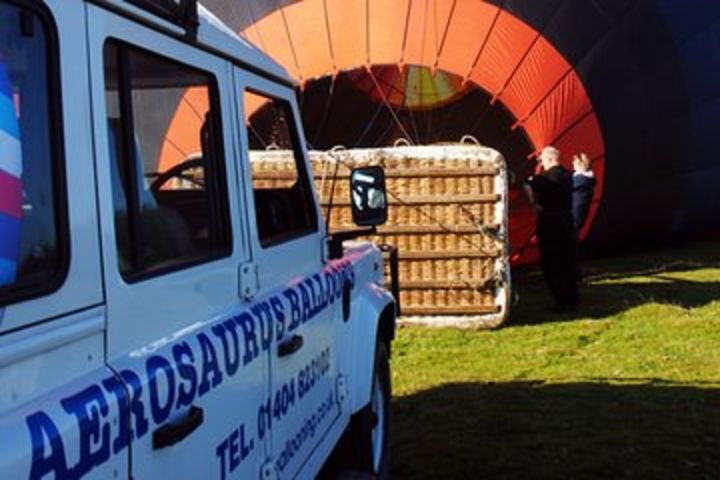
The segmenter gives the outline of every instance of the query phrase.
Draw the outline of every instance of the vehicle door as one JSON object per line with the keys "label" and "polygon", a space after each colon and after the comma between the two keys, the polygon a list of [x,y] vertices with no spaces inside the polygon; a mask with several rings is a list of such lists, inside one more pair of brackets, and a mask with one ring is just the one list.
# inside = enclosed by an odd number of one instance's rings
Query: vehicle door
{"label": "vehicle door", "polygon": [[236,69],[237,96],[241,109],[240,141],[244,155],[241,182],[245,187],[250,209],[250,242],[253,260],[258,270],[259,297],[274,301],[285,315],[276,319],[276,329],[271,348],[271,391],[264,408],[264,424],[271,433],[272,455],[276,471],[281,478],[293,478],[339,415],[336,391],[337,374],[335,340],[340,304],[342,277],[346,272],[339,265],[327,266],[323,260],[324,226],[322,222],[307,159],[293,90],[240,69]]}
{"label": "vehicle door", "polygon": [[257,436],[257,410],[268,394],[268,354],[252,348],[255,339],[244,334],[246,325],[254,320],[239,297],[239,272],[249,258],[242,212],[244,199],[237,194],[233,136],[235,118],[230,65],[217,57],[91,4],[88,8],[88,35],[91,75],[96,161],[101,216],[105,288],[107,301],[107,361],[126,385],[127,399],[124,430],[131,439],[132,478],[145,479],[257,478],[267,453],[264,442]]}

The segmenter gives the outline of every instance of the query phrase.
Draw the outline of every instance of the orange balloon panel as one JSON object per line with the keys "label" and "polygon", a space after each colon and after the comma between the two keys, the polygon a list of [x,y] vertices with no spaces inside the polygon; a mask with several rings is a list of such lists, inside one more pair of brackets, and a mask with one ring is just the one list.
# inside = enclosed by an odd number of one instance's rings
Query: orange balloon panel
{"label": "orange balloon panel", "polygon": [[584,152],[592,159],[598,158],[604,156],[604,147],[601,136],[595,135],[599,130],[599,125],[596,115],[589,113],[577,122],[561,136],[554,141],[555,146],[567,155],[572,155],[580,152]]}
{"label": "orange balloon panel", "polygon": [[[326,2],[322,0],[307,0],[301,4],[291,5],[278,12],[284,30],[286,22],[289,27],[289,33],[300,70],[302,80],[314,78],[335,71],[336,67],[332,54],[332,47],[329,40],[328,30],[326,21],[317,21],[311,22],[307,21],[308,16],[320,20],[324,18]],[[311,40],[318,48],[310,49],[304,48]],[[283,22],[282,14],[285,18]]]}
{"label": "orange balloon panel", "polygon": [[554,144],[564,132],[592,110],[592,106],[579,79],[573,72],[565,77],[561,83],[544,99],[523,123],[524,128],[535,144],[540,147],[549,144]]}
{"label": "orange balloon panel", "polygon": [[[457,3],[448,27],[444,45],[437,63],[438,68],[453,72],[463,72],[462,77],[469,75],[476,59],[489,34],[494,21],[499,12],[499,8],[483,2],[469,2],[465,1]],[[463,45],[467,48],[456,48],[457,45]]]}
{"label": "orange balloon panel", "polygon": [[249,91],[246,91],[243,97],[243,106],[242,104],[244,118],[246,123],[248,123],[251,116],[264,105],[268,103],[269,99],[263,95],[259,95]]}
{"label": "orange balloon panel", "polygon": [[547,41],[540,36],[533,45],[512,77],[506,88],[502,91],[500,98],[509,109],[514,112],[517,119],[524,119],[529,115],[572,69],[569,65]]}
{"label": "orange balloon panel", "polygon": [[[276,12],[278,13],[267,16],[246,31],[251,31],[254,27],[262,39],[262,45],[265,50],[265,52],[286,68],[291,75],[298,79],[304,78],[298,67],[293,51],[293,44],[290,37],[288,36],[289,26],[284,19],[281,11]],[[322,44],[316,41],[318,44],[314,45],[312,50],[316,51],[320,50]]]}
{"label": "orange balloon panel", "polygon": [[205,115],[208,111],[209,105],[206,87],[192,87],[187,90],[181,99],[167,132],[161,150],[158,171],[162,172],[188,159],[191,155],[202,151],[200,133],[204,120]]}
{"label": "orange balloon panel", "polygon": [[501,11],[475,67],[470,76],[471,80],[493,94],[500,93],[537,38],[538,33],[524,23],[505,11]]}
{"label": "orange balloon panel", "polygon": [[[366,65],[368,61],[367,36],[366,26],[367,6],[366,1],[352,0],[327,0],[327,19],[329,23],[335,61],[339,69],[351,69]],[[322,40],[316,37],[312,42],[302,46],[310,51],[315,51]],[[322,22],[323,18],[306,17],[305,22]],[[297,3],[295,8],[302,8],[306,2]]]}
{"label": "orange balloon panel", "polygon": [[383,0],[368,0],[369,28],[369,52],[371,61],[376,64],[395,64],[403,61],[403,46],[405,35],[398,35],[397,32],[405,32],[407,15],[410,4],[410,0],[397,0],[390,2]]}
{"label": "orange balloon panel", "polygon": [[413,1],[410,9],[405,36],[405,46],[403,54],[404,63],[428,66],[434,66],[437,60],[440,47],[447,26],[449,21],[454,2],[448,1]]}

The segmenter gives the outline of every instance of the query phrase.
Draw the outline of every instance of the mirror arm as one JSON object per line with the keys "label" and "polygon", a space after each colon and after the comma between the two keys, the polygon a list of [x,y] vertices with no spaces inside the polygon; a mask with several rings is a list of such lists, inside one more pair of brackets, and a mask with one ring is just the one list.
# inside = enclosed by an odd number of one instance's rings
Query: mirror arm
{"label": "mirror arm", "polygon": [[342,258],[343,254],[343,245],[342,247],[343,241],[355,239],[362,236],[374,235],[377,231],[376,226],[371,226],[373,227],[336,232],[330,235],[328,242],[329,242],[329,256],[330,260]]}

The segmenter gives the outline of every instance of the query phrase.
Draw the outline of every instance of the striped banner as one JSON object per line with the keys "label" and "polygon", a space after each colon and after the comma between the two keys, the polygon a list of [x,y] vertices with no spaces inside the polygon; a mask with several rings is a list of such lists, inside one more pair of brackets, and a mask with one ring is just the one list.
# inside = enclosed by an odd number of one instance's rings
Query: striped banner
{"label": "striped banner", "polygon": [[20,244],[20,237],[22,217],[22,157],[20,131],[9,77],[4,60],[0,55],[0,286],[8,285],[15,281]]}

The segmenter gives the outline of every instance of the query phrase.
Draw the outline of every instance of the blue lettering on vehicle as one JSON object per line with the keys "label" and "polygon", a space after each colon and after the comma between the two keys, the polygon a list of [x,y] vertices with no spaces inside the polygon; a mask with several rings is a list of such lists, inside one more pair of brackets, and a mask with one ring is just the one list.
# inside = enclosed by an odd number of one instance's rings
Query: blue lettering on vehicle
{"label": "blue lettering on vehicle", "polygon": [[[300,400],[310,392],[329,371],[331,358],[330,348],[326,347],[309,362],[300,369],[297,374],[288,381],[276,388],[274,394],[269,397],[259,406],[257,416],[257,439],[262,441],[269,432],[299,404]],[[249,435],[243,423],[230,433],[215,449],[217,460],[219,464],[220,479],[224,480],[227,476],[235,471],[254,448],[255,442]],[[332,405],[330,404],[322,415],[317,414],[313,416],[303,436],[303,440],[293,442],[298,448],[293,451],[293,455],[302,447],[306,439],[315,435],[315,430],[330,410]],[[308,424],[306,419],[302,425]]]}
{"label": "blue lettering on vehicle", "polygon": [[309,440],[315,437],[318,427],[332,410],[333,404],[333,392],[330,390],[324,400],[311,415],[305,418],[302,425],[293,436],[286,440],[284,448],[278,457],[275,463],[276,468],[280,473],[284,470],[293,458],[303,447]]}
{"label": "blue lettering on vehicle", "polygon": [[219,478],[225,480],[228,473],[232,473],[240,466],[241,462],[247,458],[255,446],[254,440],[250,439],[246,436],[245,424],[241,424],[238,428],[234,429],[230,435],[216,448],[216,454],[219,463],[220,473]]}
{"label": "blue lettering on vehicle", "polygon": [[[179,379],[177,402],[175,408],[178,409],[191,406],[197,392],[198,379],[196,370],[194,366],[195,358],[192,348],[187,342],[180,342],[172,347],[173,358],[176,366]],[[229,366],[226,370],[230,371]]]}
{"label": "blue lettering on vehicle", "polygon": [[298,402],[304,398],[330,369],[331,356],[329,347],[326,347],[307,364],[300,369],[297,375],[276,389],[275,393],[259,406],[257,419],[258,431],[258,438],[263,439],[266,433],[272,430],[273,424],[282,420],[296,404],[296,397]]}
{"label": "blue lettering on vehicle", "polygon": [[[275,336],[276,342],[302,325],[310,321],[341,297],[343,283],[354,285],[355,275],[350,261],[341,261],[277,294],[256,302],[246,310],[220,321],[169,347],[168,356],[153,352],[146,360],[144,376],[149,381],[145,387],[139,374],[126,368],[59,401],[63,411],[74,419],[79,435],[79,458],[74,465],[68,465],[64,441],[56,424],[46,411],[39,410],[26,416],[25,420],[32,445],[30,480],[38,480],[52,476],[58,478],[79,479],[129,446],[130,441],[142,438],[149,432],[151,423],[156,426],[165,423],[176,411],[185,409],[235,375],[269,349]],[[296,396],[301,398],[329,368],[329,350],[325,349],[314,365],[302,369],[297,379],[281,388],[278,415],[283,416],[294,405]],[[222,472],[235,470],[254,447],[254,442],[246,433],[244,425],[240,425],[216,448]],[[117,433],[112,434],[110,414],[112,405],[124,420],[117,422]],[[262,437],[271,424],[269,419],[262,427],[258,421],[258,438]],[[322,420],[319,409],[312,417],[315,426]]]}

